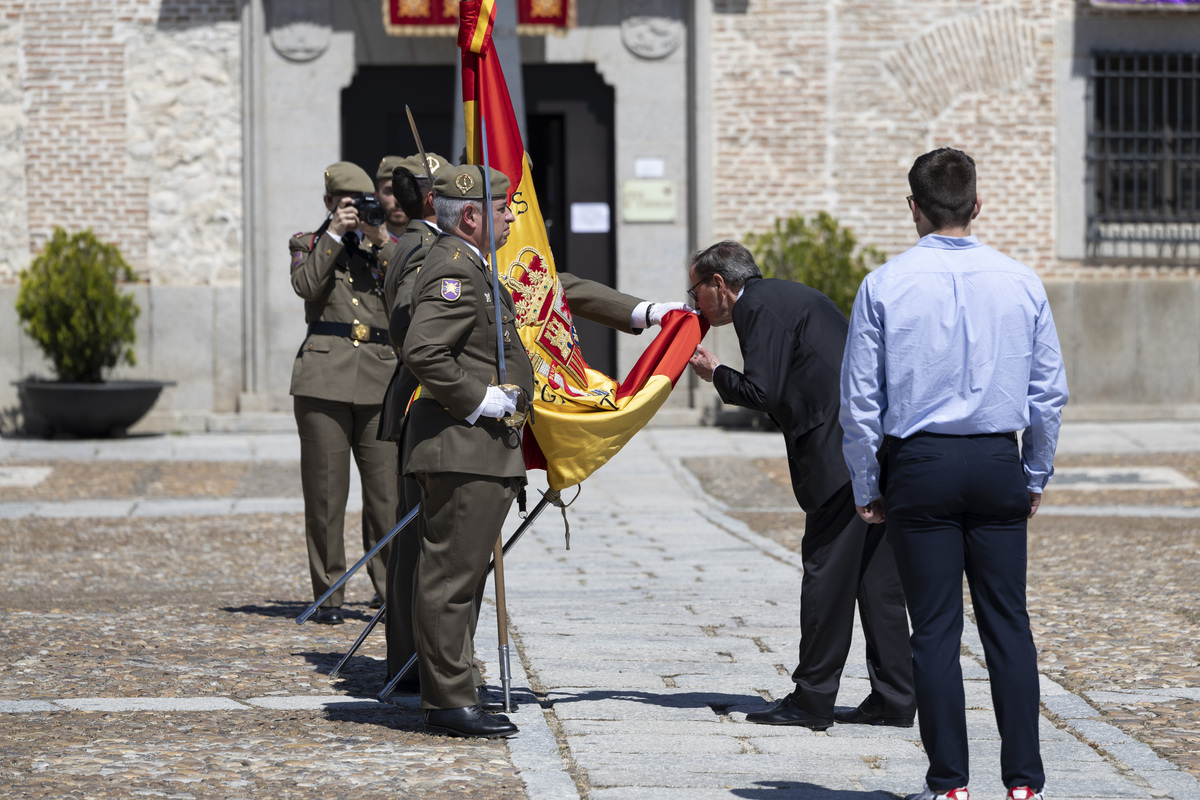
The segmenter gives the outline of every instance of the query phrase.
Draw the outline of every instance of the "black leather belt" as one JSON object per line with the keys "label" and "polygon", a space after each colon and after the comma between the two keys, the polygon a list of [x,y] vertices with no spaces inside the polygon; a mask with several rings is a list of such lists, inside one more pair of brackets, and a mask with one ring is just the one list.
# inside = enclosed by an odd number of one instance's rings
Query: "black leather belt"
{"label": "black leather belt", "polygon": [[340,336],[361,342],[371,342],[385,344],[391,343],[386,329],[369,326],[364,323],[345,323],[321,321],[308,324],[308,334]]}

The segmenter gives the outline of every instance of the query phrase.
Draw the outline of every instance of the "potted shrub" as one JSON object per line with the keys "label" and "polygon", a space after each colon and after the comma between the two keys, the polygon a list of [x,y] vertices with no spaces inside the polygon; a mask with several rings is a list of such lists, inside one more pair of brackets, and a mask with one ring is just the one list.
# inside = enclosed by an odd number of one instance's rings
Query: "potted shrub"
{"label": "potted shrub", "polygon": [[135,323],[140,311],[133,297],[121,291],[119,284],[138,280],[115,246],[100,242],[89,229],[72,235],[57,227],[50,241],[27,269],[21,272],[16,309],[25,330],[52,363],[57,381],[30,379],[17,382],[26,431],[46,436],[62,433],[83,437],[120,436],[149,410],[168,381],[104,381],[104,373],[122,362],[134,366]]}

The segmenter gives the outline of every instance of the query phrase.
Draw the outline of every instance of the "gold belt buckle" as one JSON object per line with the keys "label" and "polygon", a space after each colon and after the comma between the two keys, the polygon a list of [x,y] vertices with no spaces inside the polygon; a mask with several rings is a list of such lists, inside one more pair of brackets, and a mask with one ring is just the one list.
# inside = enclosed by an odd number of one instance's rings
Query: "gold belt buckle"
{"label": "gold belt buckle", "polygon": [[355,321],[351,326],[351,339],[361,342],[366,342],[370,341],[370,332],[369,327],[365,324]]}

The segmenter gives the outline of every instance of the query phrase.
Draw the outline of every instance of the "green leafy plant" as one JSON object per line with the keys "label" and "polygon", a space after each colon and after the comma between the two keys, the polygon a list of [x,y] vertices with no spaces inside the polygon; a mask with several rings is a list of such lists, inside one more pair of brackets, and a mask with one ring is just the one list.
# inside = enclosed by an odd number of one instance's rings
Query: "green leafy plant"
{"label": "green leafy plant", "polygon": [[50,241],[27,269],[21,272],[16,309],[26,332],[39,346],[51,361],[59,380],[73,382],[101,382],[103,371],[122,361],[132,366],[136,362],[132,346],[136,340],[135,321],[141,311],[133,297],[120,291],[118,283],[137,281],[137,276],[125,261],[117,247],[100,242],[89,229],[69,236],[63,228],[56,228]]}
{"label": "green leafy plant", "polygon": [[857,239],[851,230],[840,226],[835,218],[822,210],[810,221],[799,215],[775,220],[772,230],[759,234],[747,234],[746,241],[764,276],[801,282],[826,294],[848,316],[858,289],[870,266],[882,264],[886,259],[885,254],[876,247],[857,248]]}

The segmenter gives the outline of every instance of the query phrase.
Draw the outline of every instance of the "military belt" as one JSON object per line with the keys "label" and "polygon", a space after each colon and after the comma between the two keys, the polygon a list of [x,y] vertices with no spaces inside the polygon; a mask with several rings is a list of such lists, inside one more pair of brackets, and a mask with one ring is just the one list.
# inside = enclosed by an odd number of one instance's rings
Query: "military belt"
{"label": "military belt", "polygon": [[369,326],[363,323],[346,323],[322,321],[308,324],[308,334],[340,336],[360,342],[371,342],[385,344],[391,343],[386,329]]}

